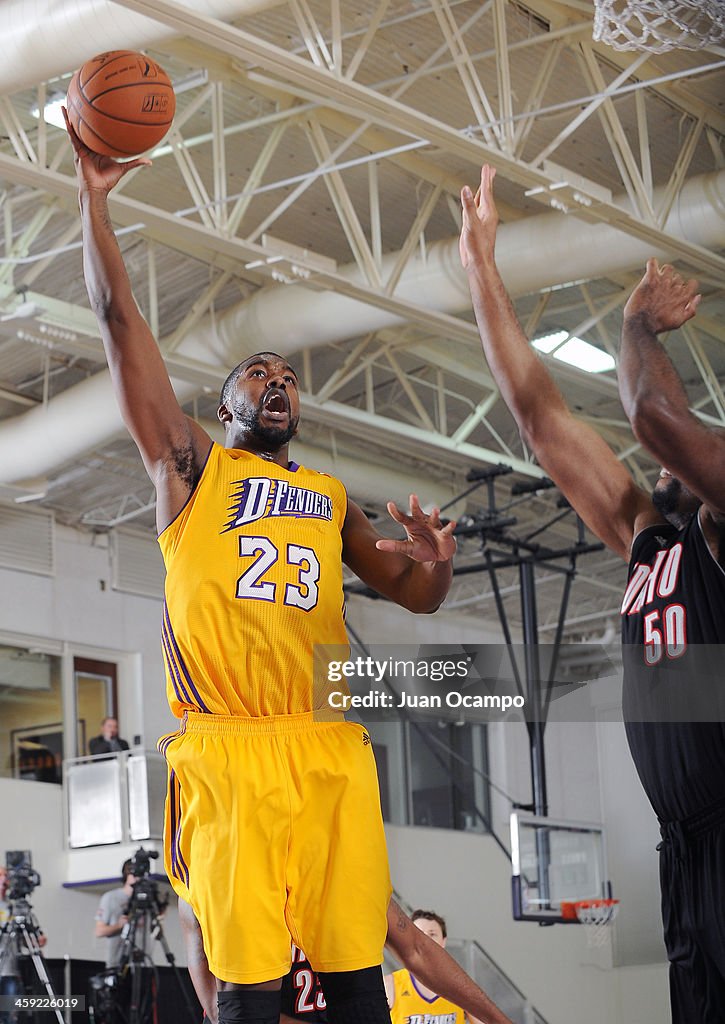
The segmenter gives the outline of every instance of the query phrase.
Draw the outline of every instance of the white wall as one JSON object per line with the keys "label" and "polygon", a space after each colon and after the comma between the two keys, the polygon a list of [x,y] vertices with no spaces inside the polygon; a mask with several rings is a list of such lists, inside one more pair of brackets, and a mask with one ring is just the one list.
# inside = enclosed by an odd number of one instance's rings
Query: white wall
{"label": "white wall", "polygon": [[[63,838],[62,788],[56,785],[0,778],[0,806],[3,812],[0,827],[0,854],[4,860],[5,850],[31,849],[34,869],[41,875],[41,883],[31,895],[30,900],[39,923],[49,940],[43,954],[50,958],[61,958],[67,954],[73,958],[105,961],[107,940],[94,938],[95,916],[102,890],[63,889],[63,883],[69,878],[68,859],[74,852],[65,850]],[[121,863],[132,853],[129,849],[109,846],[100,851],[97,866],[92,873],[94,878],[120,876]],[[163,929],[170,947],[181,963],[186,963],[174,897],[164,917]],[[166,964],[160,944],[154,943],[153,952],[155,963]]]}
{"label": "white wall", "polygon": [[371,599],[357,595],[351,595],[347,600],[347,621],[364,642],[382,644],[432,644],[441,643],[455,645],[463,643],[501,643],[500,631],[496,625],[447,612],[445,606],[435,614],[416,616],[387,601]]}
{"label": "white wall", "polygon": [[[451,933],[480,940],[554,1024],[581,1023],[581,1005],[571,1002],[578,985],[587,993],[587,1019],[597,1024],[591,1007],[603,1006],[607,1024],[660,1024],[668,1019],[660,930],[656,855],[657,829],[625,747],[622,724],[550,723],[546,735],[550,814],[579,819],[604,819],[610,834],[610,871],[617,895],[623,896],[621,916],[614,933],[614,963],[654,965],[650,968],[628,967],[617,970],[592,958],[579,928],[544,928],[511,921],[508,866],[490,838],[433,830],[390,829],[394,883],[408,900],[439,904],[451,919]],[[57,532],[57,573],[55,579],[0,569],[0,632],[65,641],[87,654],[92,650],[116,652],[120,667],[121,721],[127,737],[140,732],[147,747],[174,725],[166,704],[159,639],[160,601],[111,591],[108,540],[60,527]],[[50,938],[49,955],[103,956],[90,934],[98,896],[60,890],[64,864],[60,825],[60,793],[54,787],[0,780],[0,849],[32,847],[44,880],[35,903]],[[348,608],[349,621],[366,641],[378,643],[471,643],[500,640],[496,626],[441,613],[416,618],[386,602],[352,596]],[[490,768],[495,781],[518,801],[531,799],[527,735],[519,722],[501,722],[489,728]],[[494,828],[507,841],[509,803],[497,795],[492,805]],[[168,916],[167,933],[183,963],[174,914]],[[118,850],[108,848],[108,875],[120,870]]]}
{"label": "white wall", "polygon": [[[159,600],[120,593],[111,589],[108,536],[88,534],[62,527],[56,527],[56,575],[52,578],[0,568],[0,630],[69,642],[73,647],[126,654],[120,661],[119,682],[120,723],[126,739],[140,733],[146,746],[153,747],[158,736],[174,727],[165,699],[163,665],[160,644],[160,624],[161,604]],[[140,679],[133,659],[135,653],[141,654]],[[139,703],[138,684],[143,688],[143,703]]]}

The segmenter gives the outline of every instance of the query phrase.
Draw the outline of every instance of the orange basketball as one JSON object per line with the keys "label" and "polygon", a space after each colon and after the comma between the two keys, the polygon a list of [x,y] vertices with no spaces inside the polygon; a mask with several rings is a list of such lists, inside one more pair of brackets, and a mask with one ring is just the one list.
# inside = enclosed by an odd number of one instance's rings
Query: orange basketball
{"label": "orange basketball", "polygon": [[143,153],[157,144],[169,130],[175,111],[175,97],[171,80],[160,66],[142,54],[134,51],[117,50],[99,54],[88,61],[73,75],[68,90],[66,104],[71,124],[83,143],[96,153],[117,158],[131,157]]}

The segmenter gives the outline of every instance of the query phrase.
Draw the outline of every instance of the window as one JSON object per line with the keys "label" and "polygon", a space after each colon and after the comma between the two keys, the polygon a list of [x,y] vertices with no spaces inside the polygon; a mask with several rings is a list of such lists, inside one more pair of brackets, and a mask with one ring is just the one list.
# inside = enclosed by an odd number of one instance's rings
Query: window
{"label": "window", "polygon": [[[64,706],[62,696],[62,657],[42,649],[41,640],[38,648],[0,644],[0,776],[58,784],[62,782],[62,767],[64,758],[87,754],[89,738],[100,733],[102,719],[107,716],[117,717],[116,663],[77,657],[73,659],[75,691],[71,705],[77,707],[77,732],[75,740],[64,733]],[[75,749],[65,749],[66,739]]]}
{"label": "window", "polygon": [[114,663],[98,661],[78,657],[74,659],[74,671],[78,727],[77,756],[82,756],[90,753],[88,743],[91,738],[101,732],[101,723],[106,716],[118,717],[117,704],[116,667]]}
{"label": "window", "polygon": [[476,769],[485,771],[485,736],[482,725],[444,721],[408,724],[410,744],[411,780],[413,824],[417,825],[469,831],[486,831],[481,814],[488,820],[487,788],[481,776],[476,774]]}
{"label": "window", "polygon": [[386,822],[398,825],[414,825],[480,832],[488,831],[486,823],[489,819],[489,790],[485,775],[487,769],[486,730],[484,724],[431,720],[425,722],[397,721],[365,722],[373,741],[378,769],[383,817]]}
{"label": "window", "polygon": [[60,658],[43,652],[24,648],[0,645],[0,776],[59,784],[62,780],[63,737]]}

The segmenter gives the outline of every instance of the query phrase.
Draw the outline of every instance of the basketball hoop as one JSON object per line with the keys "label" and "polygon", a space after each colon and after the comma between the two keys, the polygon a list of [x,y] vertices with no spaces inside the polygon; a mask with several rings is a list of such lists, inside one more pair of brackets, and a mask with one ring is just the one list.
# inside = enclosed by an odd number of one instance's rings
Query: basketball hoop
{"label": "basketball hoop", "polygon": [[617,50],[637,50],[661,53],[677,48],[696,49],[725,44],[725,4],[720,0],[595,0],[595,8],[593,37],[595,41],[602,41]]}
{"label": "basketball hoop", "polygon": [[584,926],[588,947],[600,947],[605,945],[609,936],[608,927],[616,917],[619,909],[619,900],[610,898],[569,902],[563,900],[561,905],[562,917],[566,920],[572,921],[576,920]]}

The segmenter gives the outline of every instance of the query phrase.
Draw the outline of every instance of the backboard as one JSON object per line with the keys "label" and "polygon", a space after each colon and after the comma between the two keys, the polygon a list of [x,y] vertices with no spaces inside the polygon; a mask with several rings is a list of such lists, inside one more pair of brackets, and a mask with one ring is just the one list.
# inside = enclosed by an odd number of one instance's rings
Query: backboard
{"label": "backboard", "polygon": [[515,920],[531,921],[543,924],[572,923],[572,918],[562,916],[561,903],[604,898],[612,895],[607,869],[604,827],[599,823],[560,820],[513,811],[511,815],[512,895],[513,916]]}

